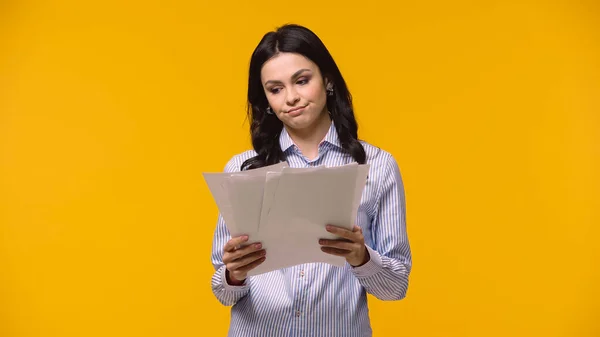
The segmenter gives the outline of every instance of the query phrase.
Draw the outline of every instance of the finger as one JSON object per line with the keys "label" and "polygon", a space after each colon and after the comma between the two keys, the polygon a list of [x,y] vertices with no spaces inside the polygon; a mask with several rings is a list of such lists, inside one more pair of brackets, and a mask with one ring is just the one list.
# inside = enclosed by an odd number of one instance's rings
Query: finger
{"label": "finger", "polygon": [[326,227],[327,231],[351,242],[360,242],[363,240],[362,231],[357,232],[354,227],[352,231],[345,228],[329,225],[327,226]]}
{"label": "finger", "polygon": [[328,247],[321,247],[321,250],[326,253],[333,255],[339,256],[343,256],[344,257],[351,253],[350,251],[336,248]]}
{"label": "finger", "polygon": [[262,244],[260,243],[253,243],[255,244],[248,245],[238,249],[231,253],[229,253],[229,260],[232,261],[242,258],[247,255],[253,253],[262,249]]}
{"label": "finger", "polygon": [[331,225],[326,225],[326,230],[331,233],[339,236],[343,238],[349,239],[353,241],[352,239],[354,238],[354,233],[351,231],[345,228],[335,226]]}
{"label": "finger", "polygon": [[319,239],[319,244],[324,247],[331,247],[345,250],[350,251],[354,250],[356,248],[356,244],[353,242],[335,240]]}
{"label": "finger", "polygon": [[224,249],[225,252],[233,252],[236,248],[236,247],[240,245],[248,240],[248,235],[245,235],[241,236],[235,237],[231,239],[225,244]]}
{"label": "finger", "polygon": [[227,264],[234,261],[239,259],[249,254],[257,251],[263,248],[261,243],[256,243],[249,245],[245,246],[242,248],[237,249],[232,252],[225,252],[223,256],[223,261],[226,265]]}
{"label": "finger", "polygon": [[361,227],[356,225],[355,225],[352,232],[357,233],[363,234],[361,233],[363,232]]}
{"label": "finger", "polygon": [[261,243],[256,243],[249,245],[245,246],[242,248],[237,249],[232,252],[225,252],[223,256],[223,262],[226,264],[237,260],[242,258],[247,255],[258,251],[262,249],[263,248]]}
{"label": "finger", "polygon": [[266,254],[265,250],[259,250],[261,251],[254,252],[234,261],[228,264],[228,268],[231,270],[235,271],[239,270],[245,266],[265,256]]}
{"label": "finger", "polygon": [[257,260],[251,263],[250,263],[239,269],[237,270],[244,273],[246,273],[255,268],[259,265],[263,263],[266,259],[265,255]]}

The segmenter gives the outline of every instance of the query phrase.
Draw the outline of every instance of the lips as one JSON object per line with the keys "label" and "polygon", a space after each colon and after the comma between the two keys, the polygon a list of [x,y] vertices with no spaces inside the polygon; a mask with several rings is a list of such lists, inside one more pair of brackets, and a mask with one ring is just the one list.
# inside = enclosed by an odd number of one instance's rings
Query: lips
{"label": "lips", "polygon": [[306,107],[307,106],[304,106],[300,107],[289,110],[288,111],[287,113],[293,115],[291,116],[299,115]]}

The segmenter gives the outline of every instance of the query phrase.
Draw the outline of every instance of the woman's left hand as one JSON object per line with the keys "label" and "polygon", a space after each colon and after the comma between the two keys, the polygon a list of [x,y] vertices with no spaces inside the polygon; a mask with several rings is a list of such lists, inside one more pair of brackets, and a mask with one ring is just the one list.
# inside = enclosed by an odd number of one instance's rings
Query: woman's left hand
{"label": "woman's left hand", "polygon": [[331,233],[343,238],[336,240],[320,239],[319,242],[322,251],[329,254],[344,257],[351,266],[355,267],[363,265],[369,261],[370,257],[364,242],[364,238],[361,227],[355,225],[352,231],[344,228],[328,225],[327,224],[326,230]]}

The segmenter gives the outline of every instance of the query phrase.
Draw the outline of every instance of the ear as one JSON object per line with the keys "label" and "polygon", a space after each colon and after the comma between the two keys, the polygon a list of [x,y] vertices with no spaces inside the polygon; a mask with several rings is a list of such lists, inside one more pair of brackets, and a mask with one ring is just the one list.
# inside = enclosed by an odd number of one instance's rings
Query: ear
{"label": "ear", "polygon": [[324,81],[326,89],[327,90],[331,90],[333,87],[333,82],[331,81],[326,77],[325,76]]}
{"label": "ear", "polygon": [[328,76],[323,76],[323,83],[325,83],[325,90],[329,90],[333,89],[333,81],[330,80]]}

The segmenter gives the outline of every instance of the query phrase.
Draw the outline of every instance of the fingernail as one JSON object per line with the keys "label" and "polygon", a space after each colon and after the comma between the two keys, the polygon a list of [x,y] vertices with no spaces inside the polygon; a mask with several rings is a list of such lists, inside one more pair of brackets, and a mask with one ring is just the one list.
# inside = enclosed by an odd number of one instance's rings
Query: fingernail
{"label": "fingernail", "polygon": [[259,249],[263,246],[259,243],[258,243],[253,246],[258,249]]}
{"label": "fingernail", "polygon": [[326,228],[327,230],[331,230],[332,228],[332,226],[331,225],[327,225]]}
{"label": "fingernail", "polygon": [[243,235],[245,236],[242,236],[242,238],[245,242],[246,239],[247,241],[249,237],[247,235]]}

